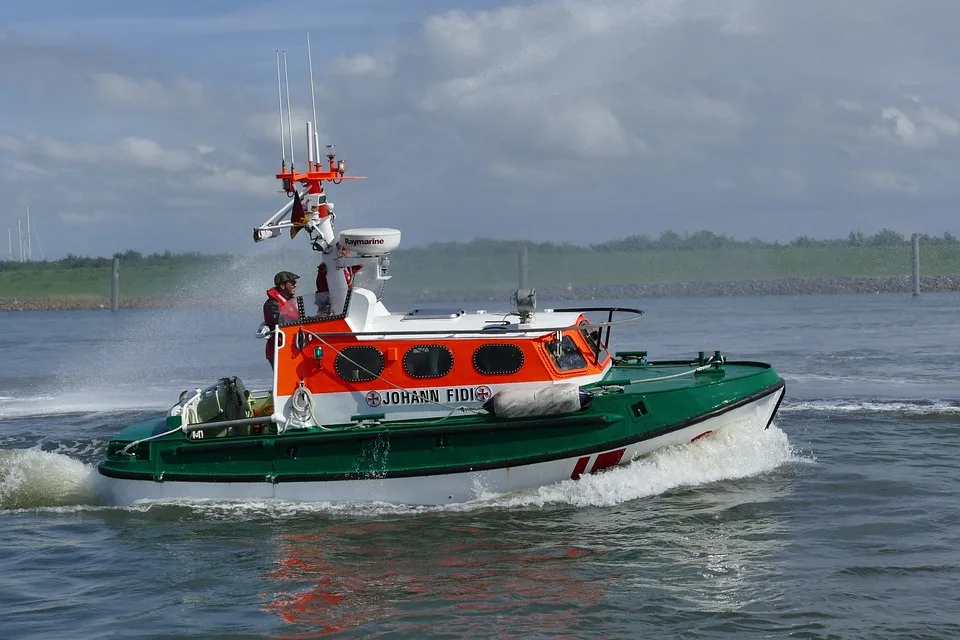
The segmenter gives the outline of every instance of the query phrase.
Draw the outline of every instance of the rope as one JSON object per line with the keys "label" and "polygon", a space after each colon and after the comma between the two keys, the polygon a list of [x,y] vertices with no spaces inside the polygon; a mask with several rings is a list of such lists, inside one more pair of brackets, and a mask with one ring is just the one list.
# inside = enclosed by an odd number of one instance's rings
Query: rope
{"label": "rope", "polygon": [[690,370],[674,374],[652,378],[648,378],[635,380],[630,380],[628,384],[636,384],[654,382],[658,382],[677,378],[698,373],[699,372],[713,367],[716,365],[722,365],[725,361],[725,357],[721,356],[719,359],[713,358],[703,365]]}
{"label": "rope", "polygon": [[180,426],[168,431],[145,438],[131,442],[122,449],[119,453],[123,455],[136,455],[128,451],[132,447],[134,447],[142,443],[169,435],[181,430]]}
{"label": "rope", "polygon": [[[301,427],[306,427],[305,418],[309,418],[313,420],[315,426],[319,429],[325,431],[329,431],[330,429],[322,425],[316,416],[315,411],[315,404],[312,395],[308,389],[301,383],[291,399],[291,417],[294,418]],[[301,404],[299,398],[303,398],[306,400]]]}

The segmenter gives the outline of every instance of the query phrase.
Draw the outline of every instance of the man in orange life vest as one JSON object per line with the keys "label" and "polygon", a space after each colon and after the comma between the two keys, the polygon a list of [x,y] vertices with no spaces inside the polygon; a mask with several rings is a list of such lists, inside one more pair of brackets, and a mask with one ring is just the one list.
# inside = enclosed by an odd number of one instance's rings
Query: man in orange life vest
{"label": "man in orange life vest", "polygon": [[[263,317],[264,325],[272,331],[282,319],[287,322],[300,318],[295,298],[298,275],[288,271],[280,271],[275,275],[274,280],[275,287],[266,292],[268,298],[263,306]],[[271,333],[265,348],[265,356],[273,369],[274,363],[274,341]]]}

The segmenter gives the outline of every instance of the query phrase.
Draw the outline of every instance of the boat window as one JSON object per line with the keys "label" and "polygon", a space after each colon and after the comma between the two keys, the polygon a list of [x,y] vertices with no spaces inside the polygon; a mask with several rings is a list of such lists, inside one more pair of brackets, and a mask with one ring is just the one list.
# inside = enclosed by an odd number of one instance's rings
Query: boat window
{"label": "boat window", "polygon": [[336,358],[334,364],[335,369],[339,376],[349,382],[361,382],[372,381],[382,373],[385,363],[383,354],[376,348],[368,346],[352,346],[343,348]]}
{"label": "boat window", "polygon": [[475,352],[473,358],[474,366],[480,373],[490,375],[516,373],[522,367],[524,359],[522,350],[514,344],[488,344],[479,347]]}
{"label": "boat window", "polygon": [[403,365],[406,372],[413,377],[420,378],[441,377],[449,373],[453,365],[453,353],[447,348],[440,345],[418,345],[409,349],[403,357]]}
{"label": "boat window", "polygon": [[546,347],[558,369],[564,371],[585,368],[587,364],[586,360],[573,340],[569,335],[564,335],[560,341],[556,340],[552,340],[546,343]]}
{"label": "boat window", "polygon": [[601,336],[602,328],[598,328],[592,329],[590,324],[586,322],[580,322],[579,329],[593,353],[598,353],[598,362],[602,362],[606,359],[607,353],[606,349],[601,345]]}

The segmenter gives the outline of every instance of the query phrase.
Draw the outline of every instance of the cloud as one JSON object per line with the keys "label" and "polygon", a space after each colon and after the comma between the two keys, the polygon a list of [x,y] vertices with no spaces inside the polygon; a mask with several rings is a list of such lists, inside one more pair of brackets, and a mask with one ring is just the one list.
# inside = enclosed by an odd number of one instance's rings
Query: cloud
{"label": "cloud", "polygon": [[183,172],[196,164],[196,158],[188,151],[163,148],[159,143],[153,140],[134,137],[126,137],[108,144],[101,145],[83,142],[73,143],[55,139],[31,136],[22,142],[16,141],[15,150],[21,153],[33,153],[63,163],[109,163],[115,166],[124,166],[129,164],[138,167],[173,172]]}
{"label": "cloud", "polygon": [[275,178],[269,175],[260,175],[251,173],[242,169],[232,169],[216,169],[196,179],[195,184],[200,189],[206,189],[219,193],[239,194],[263,197],[277,191],[278,184]]}
{"label": "cloud", "polygon": [[960,131],[960,123],[952,117],[941,112],[940,108],[934,107],[923,107],[920,111],[920,118],[941,136],[950,137],[956,137]]}
{"label": "cloud", "polygon": [[22,143],[17,139],[10,136],[0,135],[0,150],[16,153],[19,153],[22,148]]}
{"label": "cloud", "polygon": [[[283,138],[288,154],[290,143],[290,121],[294,122],[293,133],[293,143],[297,152],[301,159],[305,158],[305,139],[306,134],[305,123],[313,120],[312,111],[308,103],[291,105],[289,117],[285,97],[282,114],[283,122]],[[271,111],[262,111],[247,116],[243,126],[247,133],[258,140],[276,144],[280,144],[281,128],[281,114],[276,103]],[[321,140],[327,138],[327,134],[323,133],[323,112],[318,109],[318,120],[320,120],[320,129],[319,136]],[[322,87],[319,94],[322,96]]]}
{"label": "cloud", "polygon": [[185,171],[195,164],[195,157],[188,152],[180,150],[172,150],[161,147],[156,141],[132,137],[126,137],[111,146],[111,150],[117,151],[120,158],[126,158],[138,166],[146,168],[153,168],[173,172]]}
{"label": "cloud", "polygon": [[571,105],[545,115],[542,121],[542,140],[549,144],[559,153],[577,154],[580,158],[622,158],[644,148],[644,143],[627,132],[618,118],[608,109],[602,105],[587,103],[579,105]]}
{"label": "cloud", "polygon": [[56,214],[56,218],[61,222],[68,225],[76,225],[81,226],[104,222],[111,218],[102,211],[98,211],[91,213],[81,213],[69,211],[61,211]]}
{"label": "cloud", "polygon": [[[951,26],[960,23],[960,4],[938,1],[909,6],[898,0],[852,0],[842,3],[785,3],[754,0],[547,0],[496,4],[494,0],[467,0],[457,10],[428,14],[433,3],[339,5],[323,18],[339,27],[312,34],[321,145],[334,141],[352,169],[371,179],[332,190],[344,224],[404,225],[405,245],[481,235],[589,243],[622,234],[703,228],[744,237],[840,236],[880,219],[898,197],[915,202],[917,231],[942,233],[953,221],[952,204],[960,195],[954,168],[960,129],[960,45]],[[31,167],[57,166],[58,186],[76,200],[76,215],[111,213],[135,194],[148,212],[90,242],[166,242],[212,250],[248,250],[246,228],[283,204],[272,178],[280,162],[274,49],[288,46],[296,164],[305,161],[303,121],[312,119],[302,30],[320,21],[307,1],[291,0],[284,13],[259,6],[145,9],[108,0],[100,17],[56,0],[51,23],[28,15],[5,26],[12,34],[0,42],[0,87],[8,90],[0,112],[0,178],[12,201],[27,201],[36,185],[18,188]],[[189,239],[147,225],[161,218],[171,227],[226,209],[245,222],[233,237],[221,223],[215,236],[205,237],[203,222]],[[291,137],[285,126],[283,144],[289,166]]]}
{"label": "cloud", "polygon": [[340,56],[335,58],[332,63],[332,72],[348,76],[367,76],[383,78],[394,72],[395,59],[389,54],[377,56],[366,53],[350,56]]}
{"label": "cloud", "polygon": [[32,163],[19,161],[12,161],[9,166],[11,172],[21,179],[39,179],[50,176],[50,172]]}
{"label": "cloud", "polygon": [[860,173],[861,178],[869,185],[881,191],[891,191],[909,193],[918,193],[919,187],[915,180],[906,175],[890,171],[882,170],[868,170]]}
{"label": "cloud", "polygon": [[183,106],[197,106],[203,104],[204,88],[200,83],[180,78],[174,80],[167,84],[153,78],[135,78],[111,72],[98,72],[90,76],[99,98],[108,104],[129,107],[164,108]]}
{"label": "cloud", "polygon": [[878,130],[880,134],[906,147],[921,149],[937,147],[941,142],[943,138],[955,138],[960,132],[960,123],[936,107],[924,107],[917,109],[912,118],[903,111],[893,107],[884,107],[881,111],[882,124]]}

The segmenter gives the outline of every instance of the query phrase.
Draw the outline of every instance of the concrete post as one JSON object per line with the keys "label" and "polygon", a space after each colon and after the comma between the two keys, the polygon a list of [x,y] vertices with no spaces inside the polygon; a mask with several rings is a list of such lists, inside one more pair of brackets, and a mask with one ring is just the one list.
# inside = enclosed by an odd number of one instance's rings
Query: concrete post
{"label": "concrete post", "polygon": [[119,308],[119,258],[114,258],[112,267],[111,288],[111,311],[116,312]]}

